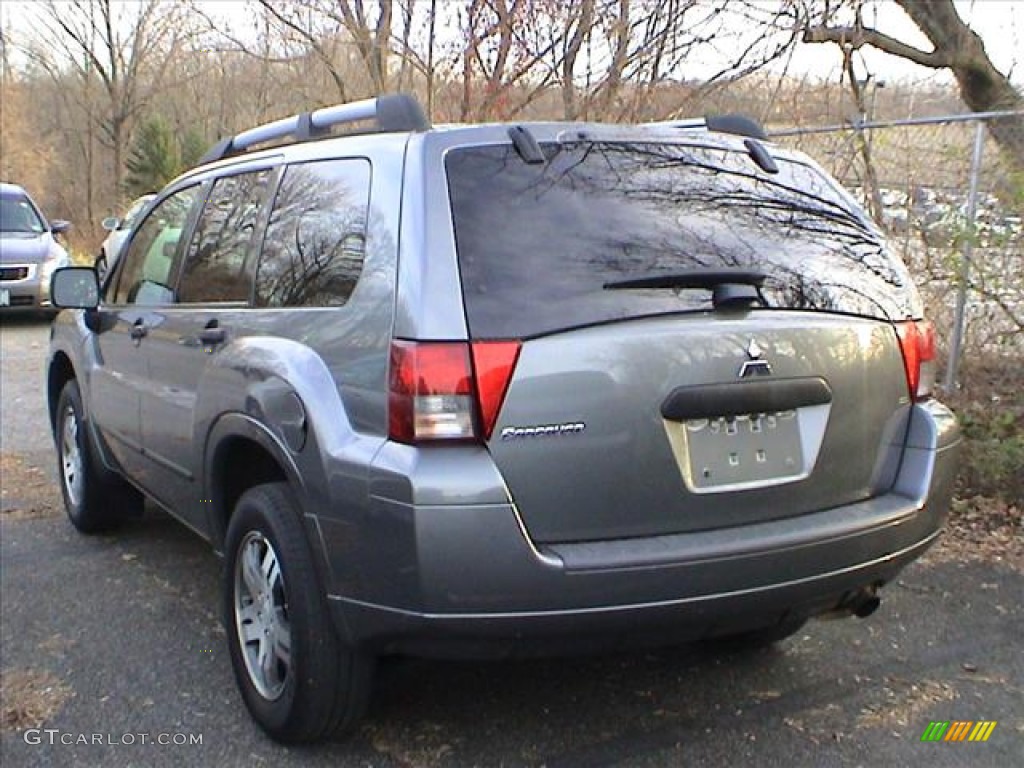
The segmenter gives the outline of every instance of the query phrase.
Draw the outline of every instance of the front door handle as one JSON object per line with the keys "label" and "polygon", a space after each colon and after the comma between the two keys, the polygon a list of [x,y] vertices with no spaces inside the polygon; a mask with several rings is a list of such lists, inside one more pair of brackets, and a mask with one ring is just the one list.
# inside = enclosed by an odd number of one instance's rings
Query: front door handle
{"label": "front door handle", "polygon": [[205,346],[210,346],[223,343],[226,339],[226,333],[225,329],[216,324],[216,321],[210,321],[212,322],[199,333],[199,340]]}
{"label": "front door handle", "polygon": [[140,342],[148,333],[148,328],[142,319],[137,319],[132,326],[130,330],[130,337],[133,341]]}

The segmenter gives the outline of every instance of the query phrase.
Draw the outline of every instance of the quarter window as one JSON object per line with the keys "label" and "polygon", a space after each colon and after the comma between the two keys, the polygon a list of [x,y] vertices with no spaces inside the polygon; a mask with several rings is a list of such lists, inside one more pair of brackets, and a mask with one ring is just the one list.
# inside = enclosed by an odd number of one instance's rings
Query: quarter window
{"label": "quarter window", "polygon": [[160,202],[144,221],[128,245],[118,279],[114,300],[114,304],[165,304],[174,302],[172,270],[180,239],[187,222],[189,213],[198,195],[198,186],[192,186],[177,192]]}
{"label": "quarter window", "polygon": [[261,204],[264,198],[271,171],[261,171],[220,178],[215,182],[198,221],[187,255],[178,293],[180,303],[248,302],[250,296],[251,283],[245,268],[245,260],[256,226]]}
{"label": "quarter window", "polygon": [[256,277],[255,301],[257,305],[266,307],[339,306],[347,302],[359,279],[364,261],[371,172],[369,162],[363,159],[343,159],[291,165],[284,174],[268,224]]}

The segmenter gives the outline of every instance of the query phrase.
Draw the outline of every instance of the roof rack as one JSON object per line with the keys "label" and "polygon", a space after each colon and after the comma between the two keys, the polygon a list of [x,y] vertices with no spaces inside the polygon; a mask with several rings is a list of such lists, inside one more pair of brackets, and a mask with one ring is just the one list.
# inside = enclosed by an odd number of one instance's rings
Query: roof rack
{"label": "roof rack", "polygon": [[727,133],[763,140],[769,140],[768,136],[764,129],[758,121],[750,117],[739,114],[725,114],[723,115],[710,115],[703,118],[695,118],[647,123],[648,126],[671,127],[687,130],[696,130],[705,129],[711,131]]}
{"label": "roof rack", "polygon": [[352,124],[373,120],[376,124],[373,128],[359,130],[354,133],[379,133],[428,130],[432,126],[415,97],[409,94],[385,94],[375,98],[331,106],[285,118],[249,129],[234,136],[221,139],[199,160],[200,165],[212,162],[242,153],[255,145],[271,141],[293,137],[292,144],[321,138],[329,134],[331,128],[348,123]]}

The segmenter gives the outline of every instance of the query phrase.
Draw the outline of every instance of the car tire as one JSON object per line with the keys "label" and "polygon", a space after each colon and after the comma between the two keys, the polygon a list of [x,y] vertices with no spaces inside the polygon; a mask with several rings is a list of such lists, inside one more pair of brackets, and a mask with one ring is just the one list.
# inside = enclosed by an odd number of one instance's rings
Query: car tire
{"label": "car tire", "polygon": [[286,743],[314,742],[349,731],[365,711],[371,685],[373,658],[343,642],[334,628],[301,521],[300,511],[286,483],[256,485],[241,496],[231,517],[226,539],[223,579],[224,615],[229,650],[236,679],[248,710],[260,726],[275,740]]}
{"label": "car tire", "polygon": [[142,495],[123,480],[98,467],[94,458],[85,420],[80,390],[76,380],[72,379],[65,384],[58,399],[54,431],[61,491],[69,520],[79,532],[90,534],[111,530],[127,516],[141,514],[143,503]]}

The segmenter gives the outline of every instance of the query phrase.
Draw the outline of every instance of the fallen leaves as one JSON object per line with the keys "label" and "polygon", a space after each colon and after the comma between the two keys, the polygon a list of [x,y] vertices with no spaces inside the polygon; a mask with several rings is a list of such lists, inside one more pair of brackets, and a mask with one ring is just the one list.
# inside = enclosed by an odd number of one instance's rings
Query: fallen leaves
{"label": "fallen leaves", "polygon": [[73,695],[72,689],[49,671],[34,669],[8,669],[0,673],[0,701],[2,701],[2,718],[0,728],[5,731],[40,727],[45,722],[54,716],[61,708],[66,700]]}
{"label": "fallen leaves", "polygon": [[59,488],[48,472],[32,464],[19,454],[9,453],[1,453],[0,458],[0,513],[7,519],[30,519],[50,516],[56,514],[62,507]]}
{"label": "fallen leaves", "polygon": [[936,545],[921,560],[926,564],[949,562],[978,562],[1004,564],[1019,571],[1024,571],[1024,510],[1003,500],[979,496],[968,499],[954,499],[945,533]]}
{"label": "fallen leaves", "polygon": [[945,682],[925,680],[916,682],[892,676],[887,676],[880,690],[881,700],[867,704],[861,711],[857,719],[857,726],[870,728],[879,727],[898,727],[905,728],[936,703],[950,701],[958,697],[957,689]]}

